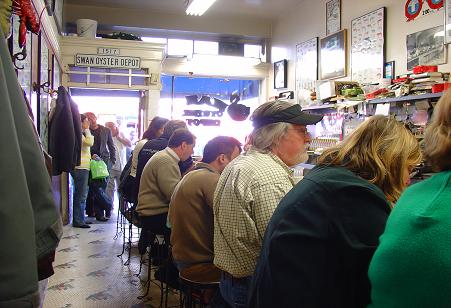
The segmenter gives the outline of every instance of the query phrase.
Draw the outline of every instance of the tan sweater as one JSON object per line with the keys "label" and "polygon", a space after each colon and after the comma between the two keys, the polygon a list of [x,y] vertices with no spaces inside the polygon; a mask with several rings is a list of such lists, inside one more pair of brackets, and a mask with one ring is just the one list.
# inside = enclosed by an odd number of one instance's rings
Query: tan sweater
{"label": "tan sweater", "polygon": [[144,167],[139,187],[137,211],[140,216],[152,216],[168,212],[168,208],[171,197],[175,187],[181,178],[180,170],[178,164],[179,159],[175,152],[168,147],[152,156],[151,158]]}
{"label": "tan sweater", "polygon": [[175,260],[184,262],[195,263],[213,262],[213,224],[213,211],[212,209],[214,192],[220,175],[207,164],[199,162],[196,166],[197,170],[192,171],[185,175],[176,188],[172,197],[169,209],[168,217],[171,228],[171,236],[172,252]]}

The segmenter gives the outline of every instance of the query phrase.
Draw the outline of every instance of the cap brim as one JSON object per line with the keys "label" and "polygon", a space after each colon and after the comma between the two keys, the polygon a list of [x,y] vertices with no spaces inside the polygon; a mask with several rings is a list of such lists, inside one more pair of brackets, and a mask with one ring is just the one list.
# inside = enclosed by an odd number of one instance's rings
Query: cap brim
{"label": "cap brim", "polygon": [[295,117],[285,121],[286,122],[293,124],[304,125],[312,125],[317,123],[323,119],[323,115],[314,114],[304,113],[303,111],[303,113]]}

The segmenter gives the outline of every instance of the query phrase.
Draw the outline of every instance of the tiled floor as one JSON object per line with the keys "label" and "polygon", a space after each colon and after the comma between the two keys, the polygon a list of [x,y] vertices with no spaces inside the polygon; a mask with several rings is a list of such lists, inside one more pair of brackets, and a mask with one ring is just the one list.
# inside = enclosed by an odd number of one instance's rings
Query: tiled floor
{"label": "tiled floor", "polygon": [[[135,244],[132,249],[131,261],[128,266],[122,265],[126,260],[126,252],[122,258],[116,256],[122,252],[122,236],[114,239],[116,232],[116,219],[114,215],[109,222],[104,223],[94,221],[90,229],[84,229],[74,228],[70,225],[64,227],[64,234],[57,249],[56,259],[54,263],[55,273],[49,280],[45,297],[44,308],[81,307],[158,307],[160,303],[160,291],[155,285],[151,284],[150,296],[139,301],[137,297],[145,293],[145,282],[147,278],[147,265],[143,266],[140,277],[135,276],[139,270],[140,258]],[[179,301],[178,294],[171,291],[169,295],[169,306],[176,306]]]}

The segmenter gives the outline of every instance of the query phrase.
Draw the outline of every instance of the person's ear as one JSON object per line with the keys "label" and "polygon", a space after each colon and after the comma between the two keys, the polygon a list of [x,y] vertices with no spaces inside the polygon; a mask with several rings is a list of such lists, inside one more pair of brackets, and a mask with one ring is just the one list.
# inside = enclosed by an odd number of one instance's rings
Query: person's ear
{"label": "person's ear", "polygon": [[222,164],[224,164],[226,162],[226,158],[225,154],[220,154],[218,157],[218,162]]}

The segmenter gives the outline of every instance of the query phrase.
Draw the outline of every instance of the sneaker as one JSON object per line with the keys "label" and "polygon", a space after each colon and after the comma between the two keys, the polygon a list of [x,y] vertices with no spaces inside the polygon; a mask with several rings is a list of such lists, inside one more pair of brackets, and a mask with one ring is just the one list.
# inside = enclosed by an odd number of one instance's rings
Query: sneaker
{"label": "sneaker", "polygon": [[102,216],[103,217],[96,217],[97,222],[98,221],[102,221],[103,222],[108,221],[108,219]]}
{"label": "sneaker", "polygon": [[87,224],[81,224],[79,225],[73,225],[73,227],[78,228],[90,228],[92,227]]}

